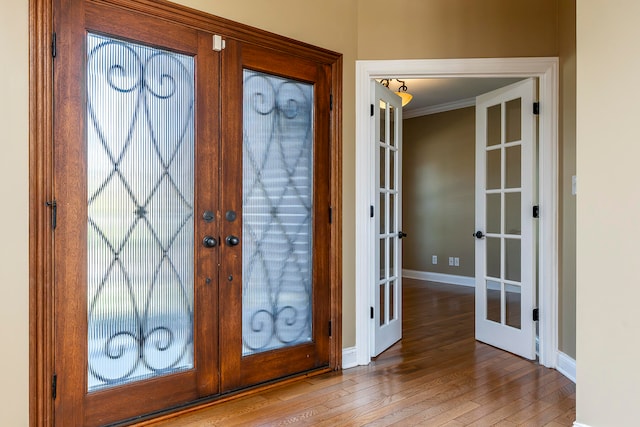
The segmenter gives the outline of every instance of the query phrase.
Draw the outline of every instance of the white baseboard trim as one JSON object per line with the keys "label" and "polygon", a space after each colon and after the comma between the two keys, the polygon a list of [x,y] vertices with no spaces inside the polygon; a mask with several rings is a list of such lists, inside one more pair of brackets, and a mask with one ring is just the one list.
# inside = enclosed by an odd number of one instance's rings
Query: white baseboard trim
{"label": "white baseboard trim", "polygon": [[351,347],[349,348],[343,348],[342,353],[342,369],[346,369],[358,366],[357,359],[357,354],[356,347]]}
{"label": "white baseboard trim", "polygon": [[451,284],[471,287],[475,287],[475,277],[462,276],[439,273],[427,272],[404,269],[402,271],[403,277],[420,280]]}
{"label": "white baseboard trim", "polygon": [[577,421],[573,423],[573,427],[590,427],[590,426],[586,424],[578,423]]}
{"label": "white baseboard trim", "polygon": [[562,352],[558,351],[557,364],[557,370],[562,374],[576,384],[576,361],[572,358]]}

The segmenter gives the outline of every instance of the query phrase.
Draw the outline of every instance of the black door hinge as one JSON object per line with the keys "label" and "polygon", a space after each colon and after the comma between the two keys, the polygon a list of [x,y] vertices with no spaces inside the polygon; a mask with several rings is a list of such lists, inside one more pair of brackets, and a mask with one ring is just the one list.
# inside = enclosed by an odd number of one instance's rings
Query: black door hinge
{"label": "black door hinge", "polygon": [[533,321],[539,321],[539,310],[540,309],[537,308],[533,309]]}
{"label": "black door hinge", "polygon": [[330,103],[329,101],[329,109],[332,110],[333,110],[333,96],[334,95],[330,94],[329,99]]}
{"label": "black door hinge", "polygon": [[534,102],[533,105],[533,114],[535,115],[539,115],[540,107],[540,106],[539,102]]}
{"label": "black door hinge", "polygon": [[374,307],[370,307],[370,318],[373,319],[374,319]]}
{"label": "black door hinge", "polygon": [[52,33],[51,54],[54,59],[57,55],[57,36],[55,32]]}
{"label": "black door hinge", "polygon": [[331,337],[332,337],[332,321],[329,321],[329,329],[328,333],[329,332],[328,336]]}
{"label": "black door hinge", "polygon": [[532,210],[533,218],[539,218],[539,207],[538,205],[534,205]]}
{"label": "black door hinge", "polygon": [[371,104],[370,107],[370,116],[373,117],[374,115],[374,104]]}
{"label": "black door hinge", "polygon": [[57,376],[55,373],[52,377],[52,386],[51,384],[52,390],[52,399],[54,399],[55,400],[57,396]]}
{"label": "black door hinge", "polygon": [[57,204],[56,200],[52,200],[54,201],[47,201],[46,204],[47,207],[51,208],[52,211],[51,216],[51,226],[53,230],[55,230],[57,225]]}
{"label": "black door hinge", "polygon": [[373,205],[371,205],[370,208],[370,218],[374,218],[375,214],[375,209]]}

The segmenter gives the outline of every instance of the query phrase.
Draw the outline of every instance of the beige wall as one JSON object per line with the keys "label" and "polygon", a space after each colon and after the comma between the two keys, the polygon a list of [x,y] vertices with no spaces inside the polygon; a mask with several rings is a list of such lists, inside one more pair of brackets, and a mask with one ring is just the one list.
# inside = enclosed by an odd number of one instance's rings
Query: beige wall
{"label": "beige wall", "polygon": [[638,404],[640,400],[640,372],[637,368],[640,351],[640,336],[638,324],[638,303],[640,299],[640,251],[640,182],[638,162],[640,158],[640,105],[637,100],[640,96],[638,73],[640,65],[640,4],[637,0],[578,0],[577,5],[577,166],[579,180],[577,202],[577,420],[585,425],[614,427],[638,425]]}
{"label": "beige wall", "polygon": [[430,0],[426,1],[412,0],[358,0],[358,59],[412,59],[477,57],[557,56],[557,2],[566,0],[527,0],[523,1],[503,0]]}
{"label": "beige wall", "polygon": [[28,75],[29,71],[28,24],[28,1],[12,2],[3,2],[0,14],[0,51],[4,52],[0,71],[0,80],[2,84],[0,108],[0,121],[2,154],[0,158],[0,196],[2,200],[0,219],[0,340],[3,345],[0,363],[3,368],[3,382],[5,386],[0,389],[0,425],[27,426],[28,416],[28,267]]}
{"label": "beige wall", "polygon": [[[403,228],[409,235],[403,242],[403,268],[413,270],[473,277],[475,273],[474,269],[475,243],[471,236],[475,222],[475,107],[462,109],[403,120]],[[448,266],[449,256],[460,257],[460,267]],[[433,265],[431,261],[432,255],[438,255],[438,265]]]}
{"label": "beige wall", "polygon": [[560,96],[560,128],[559,133],[560,145],[559,162],[560,172],[559,205],[560,231],[559,242],[560,246],[559,279],[559,347],[562,352],[575,359],[576,355],[575,333],[576,329],[576,196],[572,195],[572,176],[576,175],[576,77],[575,0],[564,0],[560,2],[559,15],[559,48],[561,81]]}

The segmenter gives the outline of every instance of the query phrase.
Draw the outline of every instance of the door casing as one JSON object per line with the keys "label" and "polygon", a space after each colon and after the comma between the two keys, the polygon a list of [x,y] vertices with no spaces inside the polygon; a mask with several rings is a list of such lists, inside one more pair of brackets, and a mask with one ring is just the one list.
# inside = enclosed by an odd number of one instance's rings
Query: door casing
{"label": "door casing", "polygon": [[[356,189],[356,218],[368,218],[368,208],[375,202],[371,198],[375,169],[375,153],[370,143],[372,139],[369,119],[370,89],[370,80],[392,76],[403,79],[421,78],[538,77],[540,110],[539,125],[539,176],[538,180],[540,211],[539,227],[539,271],[538,306],[540,314],[538,339],[540,364],[556,369],[558,357],[558,85],[559,61],[557,57],[542,57],[537,58],[514,58],[391,60],[356,61]],[[374,272],[373,258],[375,249],[370,236],[374,233],[374,221],[356,221],[356,341],[355,356],[345,361],[344,367],[370,364],[370,336],[373,330],[369,316],[369,307],[373,297],[371,285]]]}

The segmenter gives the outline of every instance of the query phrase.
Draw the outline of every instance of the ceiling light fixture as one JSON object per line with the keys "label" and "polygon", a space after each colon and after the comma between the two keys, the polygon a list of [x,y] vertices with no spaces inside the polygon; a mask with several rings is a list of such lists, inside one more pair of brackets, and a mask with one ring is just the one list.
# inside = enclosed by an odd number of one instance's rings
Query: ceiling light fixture
{"label": "ceiling light fixture", "polygon": [[[401,97],[402,101],[402,105],[403,107],[411,101],[413,97],[410,93],[407,92],[407,87],[404,80],[395,79],[397,81],[401,84],[398,89],[394,93]],[[389,84],[392,79],[382,79],[380,83],[389,89]]]}

